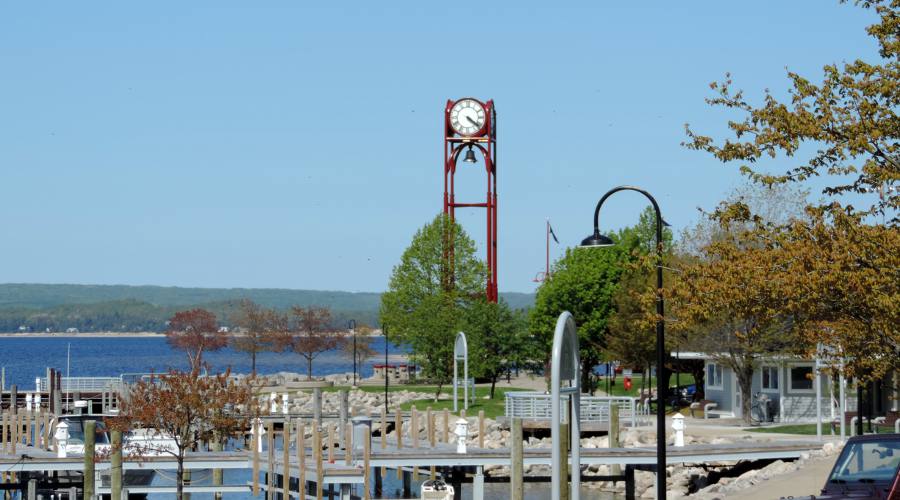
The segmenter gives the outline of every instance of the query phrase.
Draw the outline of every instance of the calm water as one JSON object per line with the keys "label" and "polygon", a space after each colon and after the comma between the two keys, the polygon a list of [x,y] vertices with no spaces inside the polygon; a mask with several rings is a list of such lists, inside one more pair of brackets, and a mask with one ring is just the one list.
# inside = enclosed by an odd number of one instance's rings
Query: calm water
{"label": "calm water", "polygon": [[[67,347],[71,346],[69,373],[73,376],[117,376],[124,373],[139,373],[160,372],[170,368],[187,369],[187,358],[183,352],[173,350],[162,338],[0,338],[0,365],[6,369],[6,386],[17,384],[21,390],[31,390],[35,384],[35,378],[44,376],[48,366],[66,372]],[[270,374],[285,371],[305,373],[305,360],[297,354],[279,353],[263,353],[257,356],[257,371],[261,374]],[[249,355],[229,349],[206,354],[204,358],[216,370],[231,368],[234,372],[247,373],[251,372]],[[326,352],[317,357],[313,367],[314,375],[352,372],[352,361],[340,352]],[[542,500],[550,497],[548,484],[526,484],[526,498],[530,500]],[[508,498],[509,484],[486,484],[486,499],[493,500]],[[251,479],[250,471],[233,471],[225,470],[225,484],[244,484]],[[402,486],[390,470],[384,486],[388,498],[399,498],[394,493]],[[384,362],[382,354],[360,366],[361,377],[372,376],[374,363]],[[581,497],[587,500],[612,500],[614,496],[584,490]],[[195,484],[211,484],[210,471],[194,471]],[[380,353],[384,353],[385,343],[382,336],[370,339],[371,347]],[[155,484],[172,484],[172,473],[163,471],[156,477]],[[225,498],[237,500],[252,499],[250,494],[224,494]],[[389,343],[389,354],[401,354],[406,350]],[[471,499],[471,485],[463,485],[463,498]],[[199,500],[212,499],[212,495],[193,494],[192,499]],[[151,495],[152,500],[164,500],[172,495]],[[418,491],[418,484],[414,484],[413,491]]]}
{"label": "calm water", "polygon": [[[117,376],[124,373],[144,373],[165,371],[169,368],[187,369],[187,357],[183,352],[173,350],[163,338],[26,338],[16,337],[12,338],[0,338],[0,367],[5,367],[7,387],[15,383],[22,389],[32,389],[35,385],[35,378],[45,376],[47,367],[57,368],[65,375],[67,348],[71,344],[70,376]],[[306,360],[297,354],[287,353],[262,353],[257,356],[257,373],[268,374],[284,371],[306,373]],[[205,354],[204,359],[216,370],[223,370],[230,367],[235,373],[251,373],[250,355],[227,348],[222,350]],[[313,365],[313,374],[318,375],[352,372],[352,361],[350,357],[336,351],[324,352],[316,358]],[[384,337],[375,337],[370,340],[371,347],[382,354],[360,366],[360,376],[365,377],[372,376],[374,363],[383,362]],[[395,355],[406,351],[389,343],[389,353]]]}

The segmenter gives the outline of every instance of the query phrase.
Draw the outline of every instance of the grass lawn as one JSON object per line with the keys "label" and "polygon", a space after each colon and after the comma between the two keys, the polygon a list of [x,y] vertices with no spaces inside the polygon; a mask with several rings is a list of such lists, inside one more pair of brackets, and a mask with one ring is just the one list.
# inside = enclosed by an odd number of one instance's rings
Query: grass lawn
{"label": "grass lawn", "polygon": [[[616,385],[611,387],[611,396],[624,396],[637,397],[641,386],[642,376],[632,376],[632,390],[626,391],[623,384],[624,378],[621,374],[616,377]],[[681,373],[678,380],[683,385],[689,385],[694,383],[693,375]],[[601,377],[598,383],[598,389],[606,391],[606,381],[604,377]],[[669,380],[669,387],[675,387],[675,378],[674,373]],[[655,389],[656,385],[656,377],[650,377],[650,386]]]}
{"label": "grass lawn", "polygon": [[[484,399],[489,393],[490,387],[476,387],[476,398],[474,404],[470,403],[469,407],[467,411],[467,416],[477,416],[479,411],[483,410],[487,418],[496,418],[505,414],[505,393],[511,391],[519,391],[527,389],[522,389],[496,388],[493,399]],[[439,410],[448,409],[452,411],[453,405],[453,400],[443,400],[436,402],[429,400],[422,400],[424,401],[412,402],[401,405],[401,409],[405,410],[409,410],[414,403],[418,411],[423,411],[429,406],[434,410]],[[459,391],[459,408],[463,409],[462,391]],[[452,398],[452,384],[447,391],[442,391],[442,394],[449,394]],[[430,393],[434,394],[434,387]]]}
{"label": "grass lawn", "polygon": [[[776,426],[754,427],[744,428],[745,431],[761,433],[780,433],[787,434],[810,435],[816,435],[816,424],[805,424],[783,425]],[[827,434],[831,432],[828,424],[823,423],[823,434]]]}
{"label": "grass lawn", "polygon": [[[494,418],[505,415],[505,393],[511,391],[523,391],[529,389],[501,388],[495,388],[494,399],[484,399],[490,393],[490,387],[476,386],[476,399],[474,404],[470,403],[467,415],[476,417],[480,410],[484,410],[486,418]],[[401,410],[409,410],[414,403],[418,411],[424,411],[429,406],[435,411],[446,409],[453,410],[453,401],[448,399],[435,402],[431,400],[423,400],[401,404]],[[401,391],[420,392],[433,396],[437,390],[437,386],[431,385],[395,385],[389,385],[389,393]],[[383,394],[384,386],[359,386],[360,391]],[[440,395],[452,397],[453,388],[451,384],[442,386]],[[459,407],[463,408],[463,391],[461,387],[458,391]],[[330,387],[323,390],[327,392],[335,392],[346,387]]]}

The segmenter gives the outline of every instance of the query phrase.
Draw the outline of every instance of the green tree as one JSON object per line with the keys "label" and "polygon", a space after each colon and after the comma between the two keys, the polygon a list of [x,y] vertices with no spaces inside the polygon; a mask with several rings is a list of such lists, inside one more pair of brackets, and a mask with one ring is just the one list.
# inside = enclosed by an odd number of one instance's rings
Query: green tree
{"label": "green tree", "polygon": [[474,301],[483,300],[487,272],[484,263],[477,259],[475,245],[459,224],[442,214],[416,232],[409,247],[405,250],[398,265],[394,267],[387,292],[382,295],[380,313],[382,324],[388,327],[391,341],[408,343],[412,351],[411,359],[422,368],[423,375],[437,383],[439,393],[442,385],[448,381],[452,373],[452,355],[454,338],[463,323],[465,312]]}
{"label": "green tree", "polygon": [[496,381],[527,359],[531,350],[532,338],[528,330],[524,312],[512,310],[504,300],[494,303],[484,300],[473,303],[468,312],[464,329],[468,340],[470,368],[475,376],[491,380],[490,398],[494,397]]}
{"label": "green tree", "polygon": [[567,249],[565,255],[552,266],[552,278],[543,282],[537,292],[534,307],[531,311],[529,319],[530,330],[542,347],[545,361],[549,359],[555,325],[558,317],[563,311],[569,310],[574,316],[578,329],[583,387],[592,387],[591,369],[602,360],[609,338],[609,320],[615,310],[613,301],[625,265],[631,250],[622,245],[604,249]]}

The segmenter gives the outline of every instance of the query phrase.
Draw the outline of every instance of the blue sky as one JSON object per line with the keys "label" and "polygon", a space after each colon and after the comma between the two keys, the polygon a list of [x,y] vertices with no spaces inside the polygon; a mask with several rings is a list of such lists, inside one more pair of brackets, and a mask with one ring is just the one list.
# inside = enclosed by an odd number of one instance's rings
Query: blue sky
{"label": "blue sky", "polygon": [[[864,30],[875,14],[834,0],[743,2],[583,2],[561,7],[525,2],[435,4],[431,2],[344,2],[333,6],[303,2],[8,2],[0,6],[0,184],[2,188],[0,282],[131,284],[219,287],[263,287],[381,291],[414,232],[442,209],[442,110],[447,99],[468,96],[495,100],[498,112],[499,250],[501,291],[532,291],[544,261],[544,218],[549,217],[563,245],[573,245],[590,232],[593,206],[606,189],[625,183],[642,186],[658,197],[665,217],[677,230],[695,222],[698,206],[710,208],[741,182],[736,169],[681,147],[685,122],[700,131],[720,135],[728,115],[705,105],[709,84],[730,71],[739,85],[757,102],[765,88],[784,96],[786,68],[817,78],[823,64],[877,55]],[[622,193],[609,201],[601,224],[611,229],[633,224],[645,202],[637,195]],[[484,171],[460,169],[458,195],[478,202],[484,195]],[[473,210],[460,212],[460,220],[483,249],[484,215]]]}

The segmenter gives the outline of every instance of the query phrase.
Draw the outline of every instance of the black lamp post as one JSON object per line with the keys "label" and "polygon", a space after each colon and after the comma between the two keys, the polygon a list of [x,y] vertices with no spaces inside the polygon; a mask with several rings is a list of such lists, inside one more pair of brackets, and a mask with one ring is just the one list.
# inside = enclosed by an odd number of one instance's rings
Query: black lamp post
{"label": "black lamp post", "polygon": [[382,325],[382,329],[385,340],[385,362],[383,370],[385,381],[385,392],[384,394],[385,408],[387,411],[388,405],[388,390],[389,386],[388,369],[388,329],[386,325]]}
{"label": "black lamp post", "polygon": [[619,186],[607,192],[599,201],[595,209],[593,223],[593,234],[581,242],[581,247],[608,247],[616,243],[610,238],[599,233],[599,215],[601,207],[606,200],[613,194],[620,191],[635,191],[644,195],[651,202],[656,214],[657,284],[657,323],[656,327],[657,341],[656,349],[657,361],[657,498],[662,500],[666,499],[666,446],[664,394],[666,389],[663,374],[665,341],[664,322],[664,301],[662,293],[663,285],[663,255],[662,230],[664,223],[657,201],[645,190],[630,186]]}
{"label": "black lamp post", "polygon": [[355,331],[356,324],[355,320],[351,319],[348,324],[348,328],[352,337],[353,341],[353,387],[356,387],[357,383],[357,341]]}

